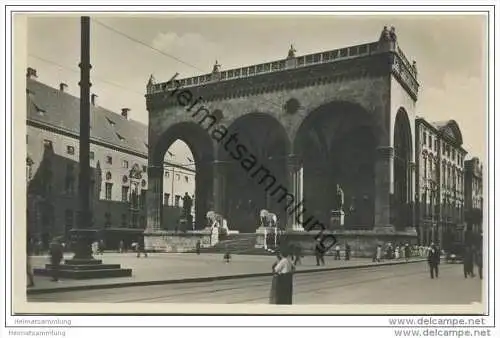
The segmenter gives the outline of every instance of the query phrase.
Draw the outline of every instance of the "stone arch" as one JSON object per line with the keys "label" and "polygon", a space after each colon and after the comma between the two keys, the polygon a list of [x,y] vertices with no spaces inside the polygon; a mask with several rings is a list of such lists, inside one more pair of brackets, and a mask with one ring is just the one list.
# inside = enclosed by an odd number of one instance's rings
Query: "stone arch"
{"label": "stone arch", "polygon": [[[397,113],[395,120],[393,141],[394,149],[394,171],[393,220],[396,229],[403,230],[404,228],[412,226],[412,212],[411,208],[412,194],[412,178],[411,161],[413,157],[413,149],[411,127],[408,115],[404,108],[400,108]],[[432,161],[431,154],[428,155],[428,164]]]}
{"label": "stone arch", "polygon": [[284,227],[286,218],[285,210],[271,194],[274,189],[281,185],[286,186],[287,182],[286,169],[288,155],[290,151],[290,141],[284,126],[275,118],[269,114],[258,112],[253,112],[241,116],[233,120],[227,129],[227,135],[217,148],[217,159],[222,165],[223,186],[221,190],[223,194],[222,213],[228,218],[230,227],[234,227],[241,232],[254,232],[259,223],[259,213],[261,209],[267,209],[278,215],[279,225]]}
{"label": "stone arch", "polygon": [[177,140],[183,141],[189,148],[193,156],[196,174],[195,189],[195,226],[198,230],[206,225],[205,218],[206,212],[211,208],[212,200],[212,188],[213,172],[212,167],[214,159],[215,149],[213,140],[205,128],[194,122],[179,122],[171,126],[162,133],[150,151],[148,178],[149,182],[149,191],[151,198],[151,202],[148,202],[148,227],[159,228],[162,223],[162,216],[163,176],[163,167],[165,154],[171,145]]}
{"label": "stone arch", "polygon": [[331,211],[336,208],[336,185],[339,184],[344,193],[344,201],[345,223],[346,227],[371,228],[374,222],[375,192],[375,172],[376,150],[383,136],[380,123],[375,120],[372,114],[358,104],[344,101],[331,101],[313,110],[304,118],[295,135],[293,146],[294,153],[300,158],[303,169],[304,195],[305,209],[323,224],[330,224]]}

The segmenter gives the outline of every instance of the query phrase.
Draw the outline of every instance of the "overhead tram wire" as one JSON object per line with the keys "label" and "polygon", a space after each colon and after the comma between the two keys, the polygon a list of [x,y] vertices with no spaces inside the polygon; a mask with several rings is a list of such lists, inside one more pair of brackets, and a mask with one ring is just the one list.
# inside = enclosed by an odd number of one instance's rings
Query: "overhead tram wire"
{"label": "overhead tram wire", "polygon": [[[77,73],[81,73],[79,69],[71,68],[72,67],[62,65],[54,61],[30,53],[28,56],[43,62],[54,65],[62,69]],[[92,76],[92,79],[96,80],[99,82],[105,83],[127,91],[132,92],[141,96],[142,97],[144,97],[145,93],[141,93],[139,92],[119,84],[113,82],[108,80],[103,79],[98,77]]]}
{"label": "overhead tram wire", "polygon": [[[181,59],[163,51],[148,44],[140,40],[130,36],[127,34],[120,31],[115,28],[101,22],[101,21],[92,18],[91,22],[96,23],[101,26],[111,31],[128,39],[129,40],[139,44],[152,50],[164,56],[174,60],[185,65],[200,71],[204,73],[207,71],[206,70],[186,62]],[[281,109],[282,109],[282,105],[276,103],[276,102],[266,99],[260,98],[264,101],[272,104]]]}

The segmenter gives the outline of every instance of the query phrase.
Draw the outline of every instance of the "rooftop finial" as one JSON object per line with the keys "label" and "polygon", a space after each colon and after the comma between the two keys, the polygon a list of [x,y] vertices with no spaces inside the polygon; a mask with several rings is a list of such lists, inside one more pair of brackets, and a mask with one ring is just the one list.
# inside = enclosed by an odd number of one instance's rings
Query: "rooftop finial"
{"label": "rooftop finial", "polygon": [[293,45],[292,43],[290,46],[290,48],[288,52],[288,58],[292,58],[296,56],[295,55],[296,50]]}
{"label": "rooftop finial", "polygon": [[147,85],[148,87],[153,85],[156,84],[156,81],[153,75],[154,74],[151,74],[148,81]]}
{"label": "rooftop finial", "polygon": [[216,60],[214,66],[213,65],[213,69],[212,73],[218,73],[220,70],[221,65],[218,62],[218,60]]}

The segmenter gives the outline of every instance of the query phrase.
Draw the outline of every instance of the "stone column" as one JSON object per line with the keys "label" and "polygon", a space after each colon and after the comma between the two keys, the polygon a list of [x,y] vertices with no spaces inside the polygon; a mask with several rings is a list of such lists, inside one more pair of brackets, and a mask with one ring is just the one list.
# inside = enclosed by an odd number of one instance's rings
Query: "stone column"
{"label": "stone column", "polygon": [[[300,161],[296,154],[290,154],[287,159],[287,172],[288,184],[287,188],[289,193],[293,195],[294,201],[290,208],[287,209],[287,215],[286,226],[287,230],[302,231],[304,230],[301,224],[297,221],[297,217],[300,213],[303,207],[295,208],[303,200],[302,177],[302,173]],[[285,206],[287,205],[287,201],[282,201]]]}
{"label": "stone column", "polygon": [[409,178],[408,183],[409,185],[408,190],[408,194],[409,200],[408,202],[410,206],[409,222],[409,226],[411,229],[411,231],[417,231],[415,230],[416,222],[416,210],[415,203],[416,205],[415,197],[415,193],[416,179],[415,174],[416,170],[416,166],[415,162],[410,162],[408,172],[409,170]]}
{"label": "stone column", "polygon": [[159,231],[161,228],[161,216],[163,205],[162,201],[163,183],[163,167],[159,166],[152,166],[148,168],[148,180],[147,203],[147,227],[146,232],[150,232]]}
{"label": "stone column", "polygon": [[213,208],[215,212],[221,215],[225,218],[228,217],[224,213],[224,205],[225,183],[225,163],[216,159],[213,163]]}
{"label": "stone column", "polygon": [[377,157],[375,167],[375,205],[374,230],[379,231],[394,231],[394,227],[391,223],[391,201],[390,197],[393,192],[393,177],[394,155],[394,149],[391,147],[377,147]]}

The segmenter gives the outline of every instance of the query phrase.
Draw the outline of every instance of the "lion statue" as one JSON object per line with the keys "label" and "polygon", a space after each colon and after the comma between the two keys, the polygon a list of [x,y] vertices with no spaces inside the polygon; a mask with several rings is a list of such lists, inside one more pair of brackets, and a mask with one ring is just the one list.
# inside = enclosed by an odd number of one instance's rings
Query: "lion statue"
{"label": "lion statue", "polygon": [[206,217],[208,221],[208,226],[213,229],[215,227],[226,230],[226,232],[229,231],[227,224],[227,220],[221,215],[213,211],[208,211],[206,215]]}
{"label": "lion statue", "polygon": [[276,227],[278,223],[278,219],[276,214],[272,213],[265,209],[262,209],[260,212],[260,216],[261,226],[266,227]]}

